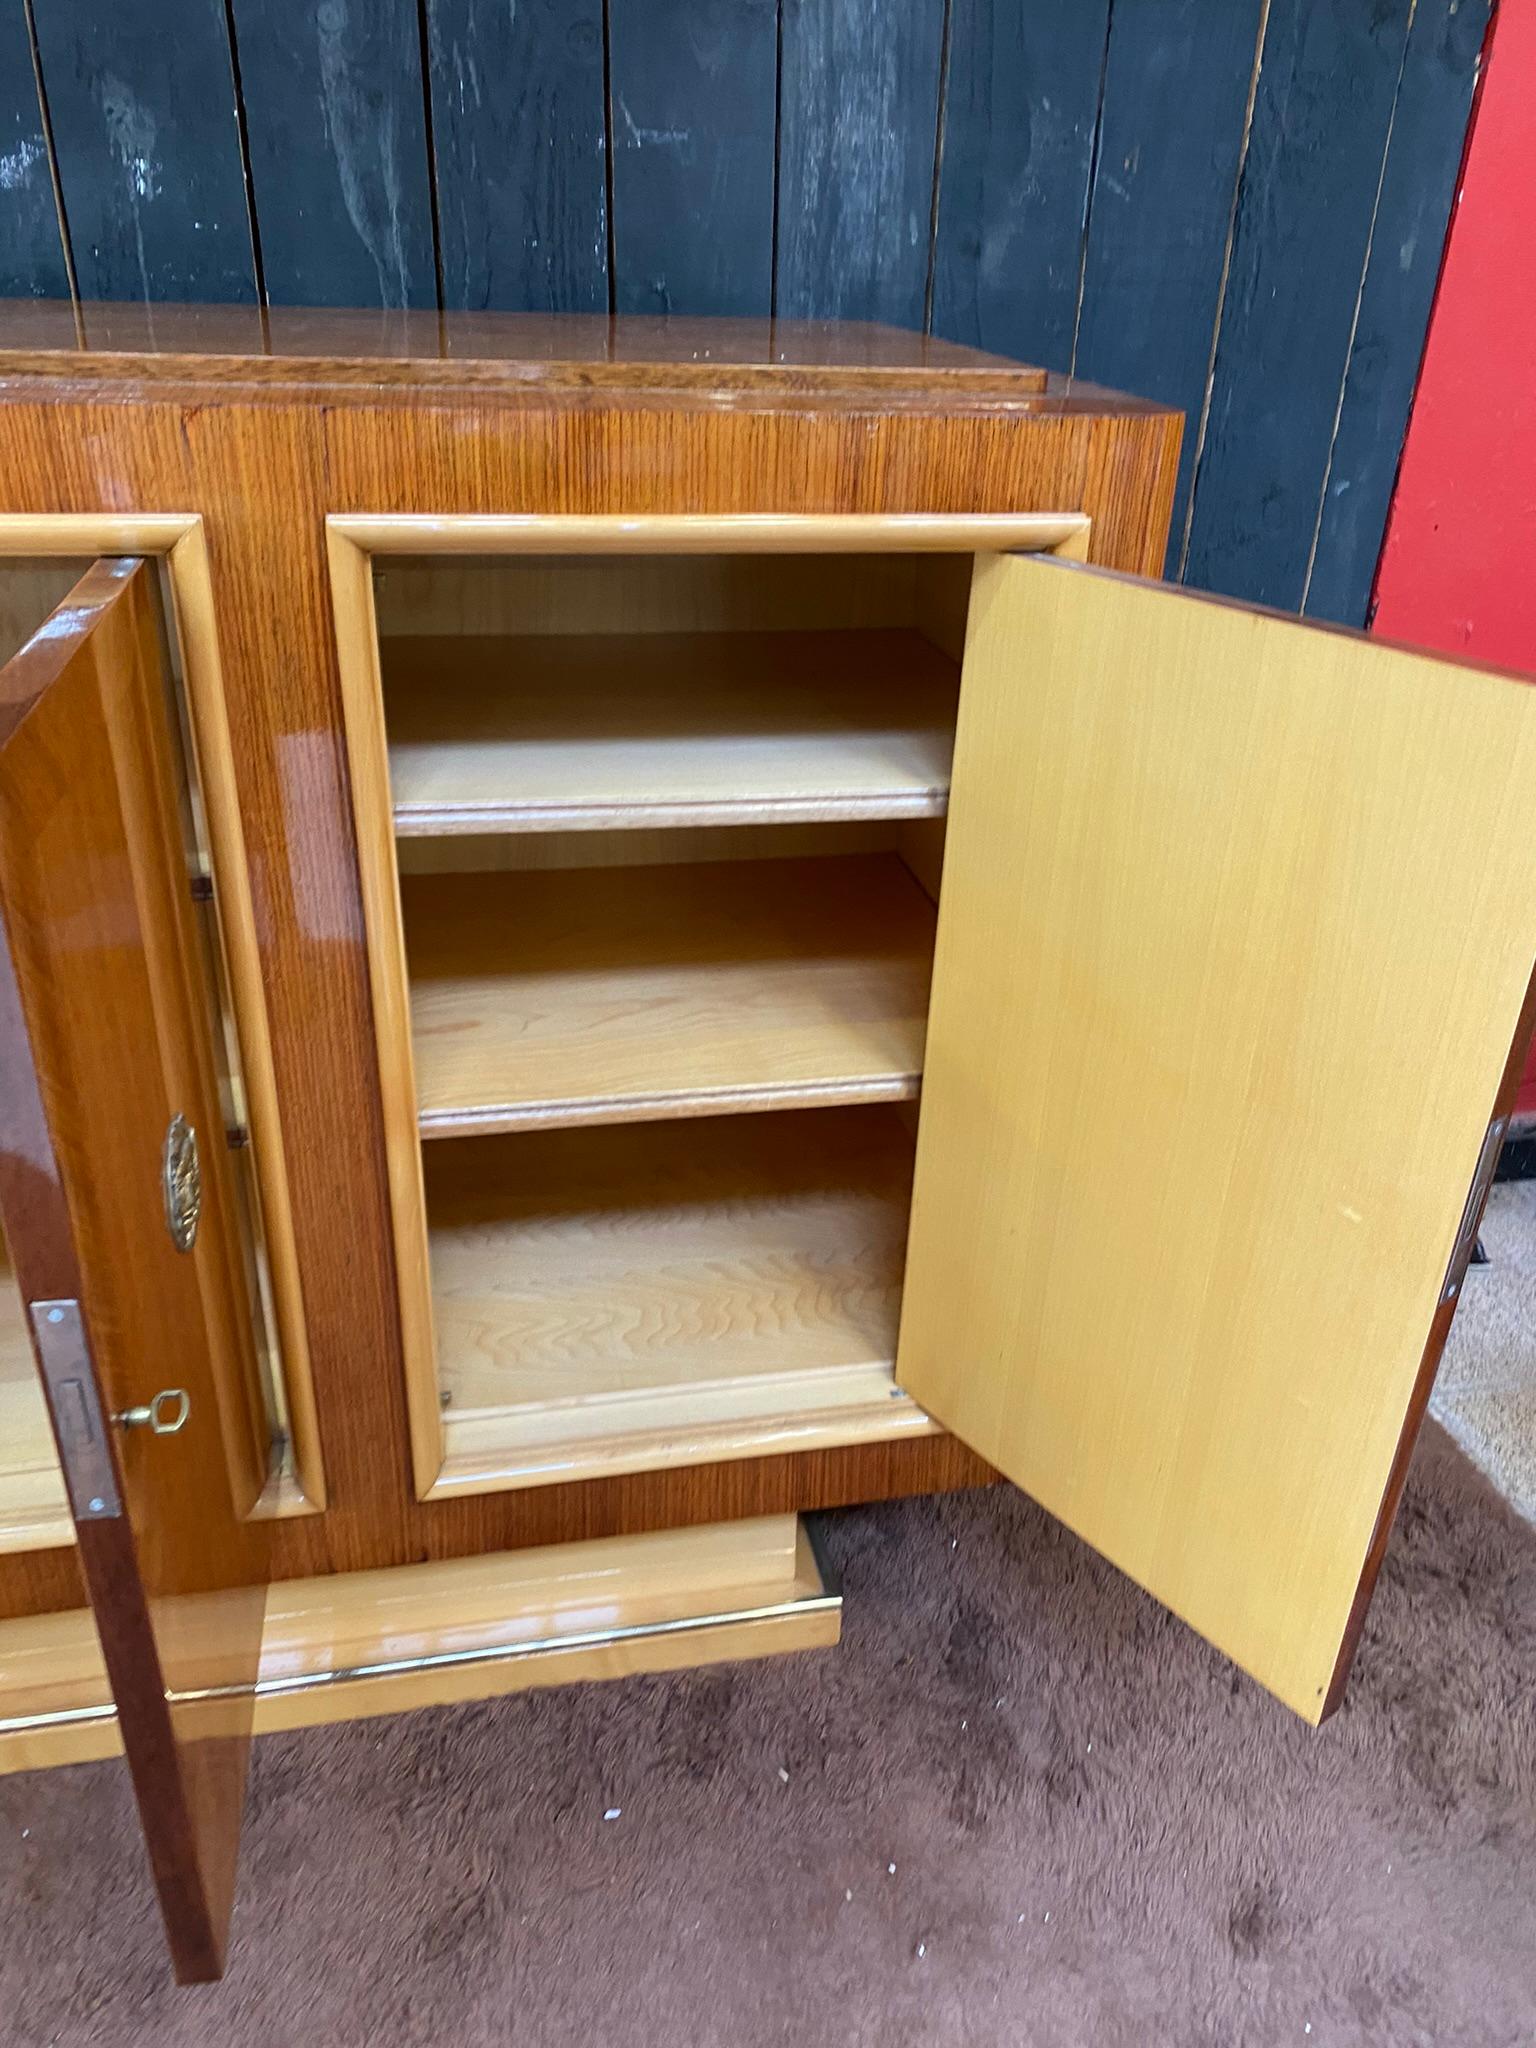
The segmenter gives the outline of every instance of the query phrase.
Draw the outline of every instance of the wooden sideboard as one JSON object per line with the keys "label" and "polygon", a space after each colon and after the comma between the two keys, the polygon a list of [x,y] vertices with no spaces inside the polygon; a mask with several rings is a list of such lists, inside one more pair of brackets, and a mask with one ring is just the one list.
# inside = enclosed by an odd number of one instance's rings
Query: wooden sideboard
{"label": "wooden sideboard", "polygon": [[1520,683],[1159,587],[1180,425],[1168,411],[923,338],[860,327],[97,309],[0,309],[0,904],[8,941],[0,1207],[14,1272],[0,1308],[0,1758],[15,1766],[127,1750],[181,1974],[219,1969],[249,1728],[836,1637],[836,1604],[794,1519],[805,1510],[1009,1477],[1312,1721],[1338,1701],[1486,1189],[1530,1019],[1536,880],[1523,851],[1536,700]]}

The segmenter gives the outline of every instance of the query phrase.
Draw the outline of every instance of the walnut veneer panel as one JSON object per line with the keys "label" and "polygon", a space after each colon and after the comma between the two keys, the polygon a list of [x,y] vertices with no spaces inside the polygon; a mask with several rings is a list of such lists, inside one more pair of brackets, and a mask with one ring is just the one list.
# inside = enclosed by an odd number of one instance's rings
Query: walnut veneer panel
{"label": "walnut veneer panel", "polygon": [[[58,308],[19,308],[0,321],[0,436],[0,510],[14,514],[185,511],[203,516],[268,1000],[330,1507],[273,1529],[274,1570],[296,1576],[980,1482],[988,1468],[948,1438],[837,1450],[418,1505],[413,1499],[374,1045],[323,528],[328,512],[1071,511],[1090,515],[1094,561],[1156,574],[1165,546],[1179,435],[1178,415],[1078,385],[1008,381],[959,402],[936,380],[914,380],[899,403],[850,372],[809,393],[757,391],[723,406],[696,380],[685,390],[647,371],[591,389],[578,374],[396,375],[383,397],[376,349],[399,349],[393,330],[331,371],[264,356],[259,318],[232,340],[223,308],[188,313],[225,354],[143,354],[153,339],[126,309],[86,310],[87,339],[142,352],[81,356]],[[81,1590],[70,1552],[0,1559],[0,1608],[14,1613],[79,1604]],[[440,347],[452,369],[460,331],[451,319]],[[156,308],[155,332],[184,335]]]}

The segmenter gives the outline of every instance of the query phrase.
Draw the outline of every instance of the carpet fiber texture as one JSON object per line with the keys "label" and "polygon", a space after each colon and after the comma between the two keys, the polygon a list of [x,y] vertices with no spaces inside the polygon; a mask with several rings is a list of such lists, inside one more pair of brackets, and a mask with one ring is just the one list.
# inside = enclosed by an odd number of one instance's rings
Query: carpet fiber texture
{"label": "carpet fiber texture", "polygon": [[1507,1500],[1530,1520],[1536,1521],[1536,1179],[1496,1185],[1485,1213],[1481,1235],[1489,1264],[1470,1267],[1434,1390],[1432,1412]]}
{"label": "carpet fiber texture", "polygon": [[0,1782],[0,1882],[5,1896],[0,2033],[9,2048],[100,2043],[117,2048],[368,2048],[755,2044],[1031,2044],[1079,2048],[1108,2044],[1524,2044],[1536,2039],[1536,1532],[1513,1516],[1434,1427],[1419,1454],[1346,1706],[1322,1732],[1310,1732],[1026,1501],[1006,1489],[845,1513],[827,1526],[848,1599],[842,1648],[755,1665],[578,1688],[268,1739],[258,1746],[231,1970],[223,1986],[180,1992],[169,1985],[120,1769],[107,1764]]}

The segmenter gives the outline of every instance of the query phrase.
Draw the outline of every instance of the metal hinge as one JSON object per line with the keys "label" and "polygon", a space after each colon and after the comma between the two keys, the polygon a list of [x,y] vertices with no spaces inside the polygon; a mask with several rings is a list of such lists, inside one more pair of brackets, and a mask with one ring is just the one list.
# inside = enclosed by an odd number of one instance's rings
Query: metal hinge
{"label": "metal hinge", "polygon": [[1507,1115],[1493,1120],[1486,1132],[1447,1270],[1440,1298],[1441,1305],[1454,1300],[1458,1295],[1477,1236],[1482,1216],[1510,1119]]}
{"label": "metal hinge", "polygon": [[29,1303],[29,1315],[72,1511],[77,1522],[119,1517],[122,1511],[115,1470],[78,1301],[59,1299]]}

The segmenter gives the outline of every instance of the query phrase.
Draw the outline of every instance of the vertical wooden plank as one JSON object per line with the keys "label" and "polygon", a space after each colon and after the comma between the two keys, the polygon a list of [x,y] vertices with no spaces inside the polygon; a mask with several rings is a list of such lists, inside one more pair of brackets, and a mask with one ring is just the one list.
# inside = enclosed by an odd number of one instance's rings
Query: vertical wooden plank
{"label": "vertical wooden plank", "polygon": [[444,305],[451,309],[607,312],[609,305],[603,0],[496,0],[427,0],[432,131],[437,186]]}
{"label": "vertical wooden plank", "polygon": [[778,23],[777,0],[610,0],[609,36],[615,309],[621,313],[766,315],[771,308]]}
{"label": "vertical wooden plank", "polygon": [[23,0],[0,0],[0,297],[70,297],[70,284],[50,167],[46,133],[32,62],[30,34]]}
{"label": "vertical wooden plank", "polygon": [[925,319],[945,0],[783,0],[776,309],[781,316],[871,319],[916,330]]}
{"label": "vertical wooden plank", "polygon": [[1311,615],[1356,626],[1364,624],[1439,270],[1490,9],[1488,0],[1419,0],[1412,23],[1322,509],[1314,561],[1303,608]]}
{"label": "vertical wooden plank", "polygon": [[1263,8],[1262,0],[1116,0],[1112,18],[1089,227],[1075,370],[1092,380],[1175,405],[1187,415],[1173,515],[1173,555],[1179,550],[1217,314]]}
{"label": "vertical wooden plank", "polygon": [[257,286],[228,36],[222,0],[183,0],[171,24],[157,0],[52,0],[36,9],[35,26],[80,297],[252,303]]}
{"label": "vertical wooden plank", "polygon": [[1413,0],[1272,0],[1239,199],[1203,449],[1197,466],[1185,581],[1290,610],[1301,605]]}
{"label": "vertical wooden plank", "polygon": [[274,304],[434,308],[437,297],[419,24],[414,0],[325,0],[317,7],[273,7],[264,0],[232,0],[252,188],[266,296]]}
{"label": "vertical wooden plank", "polygon": [[1105,53],[1109,0],[1021,6],[1017,0],[953,0],[934,262],[933,326],[936,333],[1064,371],[1070,369],[1077,318],[1085,218]]}

